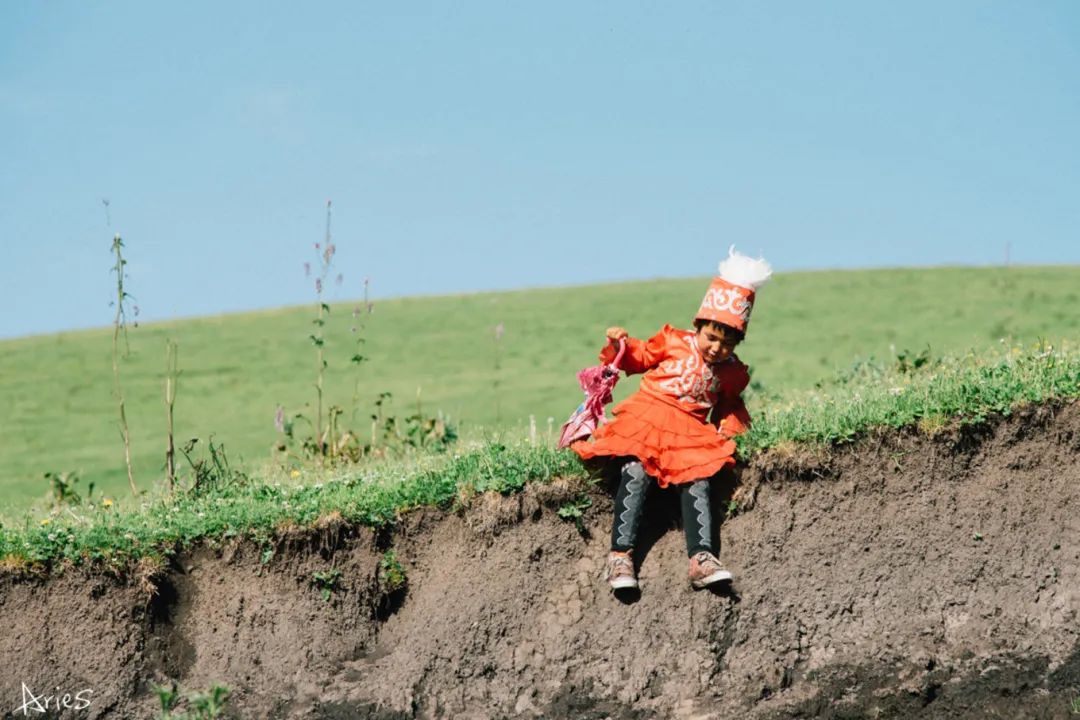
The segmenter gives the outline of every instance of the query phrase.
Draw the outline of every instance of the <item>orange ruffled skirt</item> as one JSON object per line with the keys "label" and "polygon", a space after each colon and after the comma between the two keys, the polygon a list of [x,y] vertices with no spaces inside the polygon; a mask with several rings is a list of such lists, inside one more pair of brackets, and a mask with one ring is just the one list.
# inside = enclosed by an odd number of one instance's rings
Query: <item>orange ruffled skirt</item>
{"label": "orange ruffled skirt", "polygon": [[584,440],[572,444],[571,448],[584,460],[606,457],[633,457],[640,461],[648,474],[656,479],[660,487],[682,484],[711,477],[722,469],[734,464],[735,442],[717,433],[715,427],[690,413],[661,400],[655,399],[639,391],[635,393],[613,409],[614,419],[599,427],[593,435],[592,441]]}

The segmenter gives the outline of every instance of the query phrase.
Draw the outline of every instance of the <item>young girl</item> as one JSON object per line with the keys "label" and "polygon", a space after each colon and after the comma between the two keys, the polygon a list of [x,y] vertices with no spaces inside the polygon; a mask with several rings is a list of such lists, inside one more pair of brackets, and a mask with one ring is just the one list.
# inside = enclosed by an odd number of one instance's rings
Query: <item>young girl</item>
{"label": "young girl", "polygon": [[600,457],[618,458],[624,462],[615,499],[613,530],[606,577],[613,590],[639,587],[632,556],[648,484],[655,481],[661,488],[678,487],[687,547],[691,586],[698,589],[733,578],[714,555],[708,480],[724,468],[734,464],[735,442],[730,438],[746,430],[751,420],[739,395],[749,382],[747,368],[734,354],[734,348],[744,337],[756,290],[771,276],[771,267],[763,260],[755,260],[730,249],[728,258],[720,263],[719,276],[714,278],[694,320],[694,330],[680,330],[667,325],[646,342],[628,337],[623,327],[607,329],[608,346],[600,353],[601,362],[612,363],[620,339],[628,343],[620,367],[628,374],[645,373],[639,390],[613,409],[614,419],[598,428],[590,441],[579,441],[570,446],[584,460]]}

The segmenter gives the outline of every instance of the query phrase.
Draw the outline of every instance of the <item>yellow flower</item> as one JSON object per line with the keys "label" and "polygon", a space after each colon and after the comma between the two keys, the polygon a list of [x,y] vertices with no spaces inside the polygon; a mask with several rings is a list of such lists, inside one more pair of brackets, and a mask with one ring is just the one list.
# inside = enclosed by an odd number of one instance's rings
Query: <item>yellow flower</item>
{"label": "yellow flower", "polygon": [[111,507],[113,504],[113,500],[108,498],[105,498],[102,502],[102,507],[107,508]]}
{"label": "yellow flower", "polygon": [[299,470],[293,469],[290,473],[290,477],[294,479],[300,477],[301,473]]}
{"label": "yellow flower", "polygon": [[43,526],[47,525],[51,523],[51,518],[45,518],[40,521],[40,524]]}

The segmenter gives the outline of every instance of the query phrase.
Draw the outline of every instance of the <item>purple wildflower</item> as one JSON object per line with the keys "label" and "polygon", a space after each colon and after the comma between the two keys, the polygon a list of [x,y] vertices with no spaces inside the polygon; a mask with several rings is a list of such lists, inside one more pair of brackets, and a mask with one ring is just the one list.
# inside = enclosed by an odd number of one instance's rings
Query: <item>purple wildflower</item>
{"label": "purple wildflower", "polygon": [[275,412],[274,424],[278,432],[284,432],[284,410],[282,405],[278,405]]}
{"label": "purple wildflower", "polygon": [[304,266],[305,277],[310,277],[311,269],[310,263],[306,262],[305,261]]}
{"label": "purple wildflower", "polygon": [[322,279],[320,278],[316,278],[315,283],[316,293],[321,294],[323,290]]}

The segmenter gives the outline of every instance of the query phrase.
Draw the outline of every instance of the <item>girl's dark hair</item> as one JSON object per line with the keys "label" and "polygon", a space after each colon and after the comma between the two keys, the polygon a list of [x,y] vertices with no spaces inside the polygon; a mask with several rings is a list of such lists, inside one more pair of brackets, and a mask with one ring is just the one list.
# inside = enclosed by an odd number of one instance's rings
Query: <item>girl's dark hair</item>
{"label": "girl's dark hair", "polygon": [[699,330],[706,325],[723,334],[725,340],[732,339],[737,343],[742,341],[745,337],[745,333],[735,328],[713,320],[699,319],[695,319],[694,324],[695,329]]}

